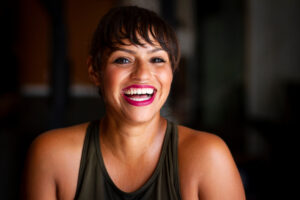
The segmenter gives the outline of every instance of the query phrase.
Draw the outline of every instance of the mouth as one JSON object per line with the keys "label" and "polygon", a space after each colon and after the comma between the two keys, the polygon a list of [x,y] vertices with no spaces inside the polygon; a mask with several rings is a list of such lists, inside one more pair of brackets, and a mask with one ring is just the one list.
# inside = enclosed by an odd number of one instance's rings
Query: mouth
{"label": "mouth", "polygon": [[145,106],[150,104],[154,101],[155,95],[157,90],[152,86],[146,85],[132,85],[123,89],[123,96],[126,101],[130,104],[136,106]]}

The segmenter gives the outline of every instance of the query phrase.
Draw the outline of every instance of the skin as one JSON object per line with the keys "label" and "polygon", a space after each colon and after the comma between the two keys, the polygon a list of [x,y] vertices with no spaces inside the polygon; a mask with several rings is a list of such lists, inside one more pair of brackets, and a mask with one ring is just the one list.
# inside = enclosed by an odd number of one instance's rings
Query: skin
{"label": "skin", "polygon": [[[105,165],[111,178],[117,187],[126,192],[133,192],[142,186],[151,175],[157,165],[166,128],[166,120],[160,116],[160,110],[168,96],[173,76],[168,54],[157,43],[153,46],[147,44],[143,46],[136,46],[132,45],[124,46],[110,55],[103,69],[99,75],[89,65],[89,73],[94,83],[101,88],[107,112],[100,126],[101,135],[100,140],[102,153]],[[244,191],[240,176],[230,152],[224,141],[215,135],[190,129],[182,126],[178,126],[179,141],[178,146],[180,189],[182,199],[187,200],[221,200],[241,200],[245,199]],[[36,139],[31,146],[25,171],[23,189],[24,199],[36,200],[73,199],[76,191],[81,154],[85,133],[88,123],[50,131],[43,134]],[[155,99],[150,105],[138,107],[128,104],[121,95],[122,89],[131,84],[144,84],[153,86],[158,90]]]}

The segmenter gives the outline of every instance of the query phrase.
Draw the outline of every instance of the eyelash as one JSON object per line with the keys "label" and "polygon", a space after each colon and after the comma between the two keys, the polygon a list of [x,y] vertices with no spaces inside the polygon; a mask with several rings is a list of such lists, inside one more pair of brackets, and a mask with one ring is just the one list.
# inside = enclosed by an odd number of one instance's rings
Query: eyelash
{"label": "eyelash", "polygon": [[150,59],[151,63],[163,63],[167,62],[163,59],[158,57],[154,57],[156,58],[152,58],[151,61]]}
{"label": "eyelash", "polygon": [[[126,58],[122,57],[120,57],[116,59],[115,58],[114,63],[119,64],[129,64],[130,62],[130,60]],[[163,63],[167,62],[163,59],[158,57],[153,57],[155,58],[151,58],[150,61],[152,63]]]}
{"label": "eyelash", "polygon": [[129,59],[122,57],[116,59],[115,58],[114,63],[119,64],[129,64],[130,63]]}

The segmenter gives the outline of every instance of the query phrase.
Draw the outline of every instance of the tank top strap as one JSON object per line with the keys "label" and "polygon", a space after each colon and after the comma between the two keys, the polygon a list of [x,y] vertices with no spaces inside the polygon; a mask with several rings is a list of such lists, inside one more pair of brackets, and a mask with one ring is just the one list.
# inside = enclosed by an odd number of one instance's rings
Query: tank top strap
{"label": "tank top strap", "polygon": [[168,121],[168,122],[170,125],[171,132],[170,136],[171,140],[171,145],[172,151],[168,151],[170,152],[168,156],[171,158],[172,158],[172,162],[174,170],[173,172],[174,174],[174,184],[177,195],[181,200],[180,187],[179,171],[178,154],[178,131],[177,124],[173,122]]}
{"label": "tank top strap", "polygon": [[77,199],[78,195],[78,194],[83,183],[84,173],[87,165],[89,154],[90,156],[92,152],[95,152],[93,138],[94,138],[93,135],[99,128],[100,120],[95,120],[90,122],[86,130],[85,139],[84,137],[84,142],[82,150],[80,165],[78,176],[77,186],[76,191],[75,198],[73,199]]}

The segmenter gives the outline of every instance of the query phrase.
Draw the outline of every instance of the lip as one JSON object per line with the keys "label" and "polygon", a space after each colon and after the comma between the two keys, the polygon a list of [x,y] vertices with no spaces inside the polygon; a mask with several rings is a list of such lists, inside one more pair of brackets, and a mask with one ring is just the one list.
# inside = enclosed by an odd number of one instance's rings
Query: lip
{"label": "lip", "polygon": [[[130,104],[134,106],[146,106],[150,104],[154,101],[156,95],[156,91],[155,87],[154,87],[150,85],[139,85],[133,84],[135,85],[131,85],[127,87],[122,90],[123,91],[122,95],[125,100]],[[142,101],[135,101],[131,99],[125,95],[124,91],[129,89],[131,88],[150,88],[154,89],[154,92],[150,99],[149,99]]]}
{"label": "lip", "polygon": [[134,84],[132,85],[131,85],[123,89],[124,90],[122,91],[127,90],[131,88],[151,88],[155,89],[156,88],[150,85],[140,85]]}

